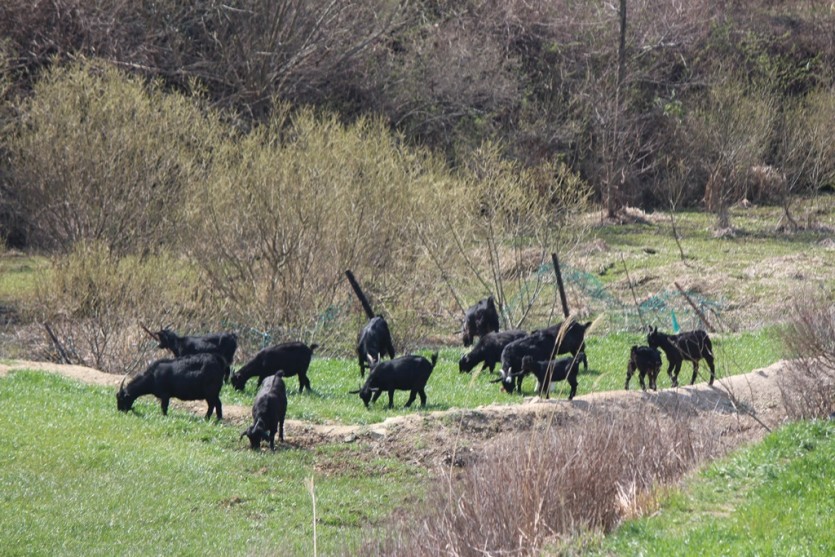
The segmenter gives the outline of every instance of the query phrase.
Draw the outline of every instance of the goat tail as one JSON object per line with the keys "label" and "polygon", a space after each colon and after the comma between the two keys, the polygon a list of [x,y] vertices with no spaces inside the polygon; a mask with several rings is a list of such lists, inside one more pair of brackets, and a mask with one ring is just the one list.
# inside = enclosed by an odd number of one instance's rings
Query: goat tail
{"label": "goat tail", "polygon": [[704,347],[707,351],[707,353],[711,356],[709,357],[714,357],[713,349],[712,347],[712,343],[709,337],[705,337]]}
{"label": "goat tail", "polygon": [[438,357],[439,353],[437,351],[431,355],[431,363],[433,368],[434,368],[438,359]]}
{"label": "goat tail", "polygon": [[311,344],[309,348],[310,348],[311,352],[312,352],[318,348],[319,348],[319,344],[313,343],[315,344]]}

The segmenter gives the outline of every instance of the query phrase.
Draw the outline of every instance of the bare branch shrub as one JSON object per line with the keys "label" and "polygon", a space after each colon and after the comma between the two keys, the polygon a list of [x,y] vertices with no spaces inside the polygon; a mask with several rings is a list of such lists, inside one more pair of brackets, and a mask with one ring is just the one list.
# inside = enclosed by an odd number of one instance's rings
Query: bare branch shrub
{"label": "bare branch shrub", "polygon": [[[167,3],[165,9],[176,14],[180,24],[177,33],[168,35],[163,43],[159,45],[155,63],[174,79],[182,75],[200,78],[225,105],[241,108],[260,120],[270,112],[273,97],[304,103],[345,100],[362,87],[360,70],[369,50],[401,23],[403,9],[400,2],[381,0],[235,0],[221,2],[213,0],[197,3],[191,10],[183,10],[176,1]],[[153,13],[147,13],[143,16],[153,25]]]}
{"label": "bare branch shrub", "polygon": [[784,338],[794,357],[789,363],[791,374],[786,375],[780,387],[787,414],[791,419],[811,419],[828,417],[835,409],[835,307],[819,292],[809,292],[795,300],[791,324]]}
{"label": "bare branch shrub", "polygon": [[746,178],[749,168],[762,162],[771,139],[775,110],[775,98],[766,91],[746,91],[744,84],[730,80],[725,83],[717,84],[712,88],[703,106],[688,115],[694,147],[694,155],[702,160],[698,162],[707,178],[705,189],[705,201],[707,208],[717,214],[717,228],[721,231],[730,229],[730,205],[742,198]]}
{"label": "bare branch shrub", "polygon": [[81,240],[104,242],[112,252],[127,253],[175,241],[184,202],[185,185],[202,170],[202,158],[211,152],[214,134],[220,132],[216,122],[203,117],[197,105],[178,95],[167,95],[155,86],[146,87],[139,79],[128,77],[111,68],[83,63],[51,71],[36,86],[33,97],[21,106],[22,116],[9,143],[13,181],[16,185],[12,202],[26,222],[33,245],[68,252]]}
{"label": "bare branch shrub", "polygon": [[196,273],[176,258],[168,255],[118,257],[102,243],[76,243],[71,253],[53,260],[53,268],[38,285],[36,297],[28,311],[34,321],[50,324],[72,361],[106,371],[123,373],[144,365],[148,354],[155,346],[140,328],[140,323],[170,323],[173,319],[198,321],[206,307],[196,288]]}
{"label": "bare branch shrub", "polygon": [[473,202],[466,212],[446,219],[450,234],[456,241],[459,251],[454,262],[459,277],[469,283],[475,278],[481,285],[482,289],[495,295],[506,327],[517,327],[533,318],[549,321],[553,314],[557,296],[547,296],[548,304],[542,296],[548,286],[554,284],[552,273],[539,272],[551,260],[550,253],[566,253],[585,230],[569,225],[570,219],[584,209],[591,194],[589,186],[562,162],[544,163],[534,167],[524,167],[520,164],[503,158],[498,145],[488,143],[472,153],[466,162]]}
{"label": "bare branch shrub", "polygon": [[429,496],[419,515],[409,514],[395,519],[380,541],[368,543],[360,553],[366,555],[445,555],[468,556],[495,555],[535,555],[547,544],[587,530],[610,532],[623,518],[654,504],[648,494],[655,488],[675,481],[694,466],[723,452],[718,436],[696,420],[687,419],[675,407],[665,414],[647,406],[645,412],[624,414],[593,407],[580,421],[549,426],[526,436],[514,435],[493,444],[486,454],[471,467],[464,470],[448,470]]}
{"label": "bare branch shrub", "polygon": [[801,100],[794,103],[787,102],[783,113],[778,132],[778,163],[785,176],[778,191],[770,192],[782,205],[784,212],[783,219],[791,226],[795,228],[799,226],[789,211],[794,194],[801,192],[816,192],[822,188],[835,186],[835,130],[827,123],[835,120],[835,96],[831,90],[819,89],[808,94]]}
{"label": "bare branch shrub", "polygon": [[240,141],[229,143],[215,154],[214,164],[205,184],[195,184],[190,216],[190,253],[207,275],[214,295],[227,301],[227,311],[231,318],[265,329],[294,327],[296,335],[310,330],[316,317],[338,302],[338,295],[349,296],[342,272],[353,269],[379,310],[408,295],[412,309],[420,308],[419,291],[435,281],[434,273],[424,274],[416,229],[425,237],[440,234],[437,215],[440,208],[460,206],[464,193],[461,181],[452,179],[441,160],[425,152],[404,148],[379,120],[363,119],[346,127],[332,115],[319,116],[305,108],[294,112],[280,107],[269,125],[258,128]]}

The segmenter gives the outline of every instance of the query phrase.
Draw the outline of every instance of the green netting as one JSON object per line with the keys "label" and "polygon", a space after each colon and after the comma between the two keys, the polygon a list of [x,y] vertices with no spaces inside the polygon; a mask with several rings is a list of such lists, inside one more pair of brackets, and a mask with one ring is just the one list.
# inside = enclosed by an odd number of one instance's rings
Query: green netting
{"label": "green netting", "polygon": [[[630,292],[626,293],[627,299],[623,299],[612,292],[610,288],[596,276],[565,264],[561,264],[562,277],[569,299],[583,308],[583,313],[593,318],[604,312],[607,318],[606,327],[612,331],[642,331],[643,324],[657,326],[665,330],[673,330],[676,321],[684,331],[704,327],[698,314],[677,289],[666,289],[652,293],[647,296],[645,292],[639,295],[637,308]],[[699,310],[709,319],[713,316],[720,318],[725,305],[724,300],[712,299],[690,289],[686,294]],[[558,296],[553,264],[545,263],[539,267],[533,280],[554,284],[554,296]],[[508,301],[508,305],[521,303],[519,294]]]}

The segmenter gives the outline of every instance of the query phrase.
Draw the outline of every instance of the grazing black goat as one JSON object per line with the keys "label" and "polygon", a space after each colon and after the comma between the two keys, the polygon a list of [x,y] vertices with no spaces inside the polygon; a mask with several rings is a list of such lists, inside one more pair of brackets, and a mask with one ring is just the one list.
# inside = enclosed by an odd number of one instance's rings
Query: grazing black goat
{"label": "grazing black goat", "polygon": [[469,372],[477,365],[483,361],[482,371],[488,368],[492,374],[496,364],[501,362],[501,355],[505,346],[514,341],[527,336],[527,332],[520,330],[508,330],[510,331],[492,332],[486,334],[481,337],[475,347],[468,353],[461,357],[459,361],[459,372]]}
{"label": "grazing black goat", "polygon": [[359,334],[357,345],[357,352],[360,369],[361,377],[365,376],[365,368],[369,366],[369,361],[380,359],[383,354],[387,354],[390,358],[395,358],[395,351],[393,345],[389,328],[385,319],[381,316],[372,317]]}
{"label": "grazing black goat", "polygon": [[159,398],[163,414],[167,415],[170,398],[177,398],[183,400],[207,400],[208,410],[205,418],[209,420],[214,410],[218,420],[222,419],[222,407],[219,395],[223,382],[224,375],[228,372],[228,364],[217,354],[205,353],[187,356],[176,359],[163,359],[155,361],[143,372],[135,377],[125,386],[124,379],[116,396],[118,410],[127,411],[131,409],[134,402],[140,396],[151,394]]}
{"label": "grazing black goat", "polygon": [[531,356],[535,361],[548,360],[553,356],[556,338],[546,330],[541,330],[511,342],[504,347],[501,356],[501,377],[491,382],[501,382],[503,389],[511,394],[517,388],[521,394],[521,386],[525,373],[522,369],[522,359],[526,356]]}
{"label": "grazing black goat", "polygon": [[307,373],[313,352],[319,346],[315,343],[309,347],[302,342],[294,341],[265,348],[258,352],[252,359],[233,374],[231,380],[232,387],[241,392],[250,378],[257,376],[259,387],[265,378],[281,370],[284,377],[298,375],[300,394],[306,387],[309,393],[311,388]]}
{"label": "grazing black goat", "polygon": [[242,433],[240,438],[248,436],[252,450],[258,450],[262,441],[267,441],[271,450],[275,451],[275,434],[279,432],[279,441],[284,443],[284,424],[287,407],[287,400],[286,387],[282,377],[282,372],[280,371],[275,374],[264,379],[254,400],[252,410],[253,424]]}
{"label": "grazing black goat", "polygon": [[[221,356],[230,367],[233,362],[234,357],[238,344],[237,336],[233,333],[220,333],[201,336],[180,336],[167,327],[155,333],[146,330],[158,343],[158,348],[171,351],[176,358],[199,353],[215,353]],[[224,379],[228,381],[228,374]]]}
{"label": "grazing black goat", "polygon": [[410,396],[405,406],[409,408],[419,394],[421,401],[421,408],[426,406],[426,395],[424,389],[437,361],[438,353],[431,355],[431,361],[422,356],[414,355],[403,356],[386,362],[376,361],[371,364],[369,375],[361,389],[349,392],[353,394],[359,394],[366,407],[372,402],[376,402],[383,392],[388,392],[389,402],[388,409],[393,407],[394,390],[410,390]]}
{"label": "grazing black goat", "polygon": [[631,349],[627,370],[625,389],[628,390],[630,380],[635,371],[639,370],[639,379],[642,390],[646,391],[645,376],[648,376],[650,388],[655,391],[658,388],[656,383],[662,364],[660,352],[655,348],[647,346],[632,346]]}
{"label": "grazing black goat", "polygon": [[700,359],[705,359],[710,369],[710,376],[709,385],[713,384],[715,377],[714,356],[712,350],[712,343],[707,333],[702,330],[697,330],[671,335],[659,332],[656,326],[648,332],[647,343],[650,347],[663,349],[669,363],[668,370],[673,387],[678,386],[678,377],[683,361],[690,361],[693,365],[693,373],[691,381],[691,385],[695,383],[698,372],[698,364]]}
{"label": "grazing black goat", "polygon": [[[545,394],[546,398],[550,398],[551,383],[558,381],[566,380],[571,388],[568,400],[572,400],[576,393],[577,385],[577,376],[579,372],[579,357],[575,356],[566,357],[556,360],[550,360],[535,361],[533,357],[527,355],[522,358],[522,369],[516,374],[521,375],[528,373],[534,374],[538,381],[538,394]],[[512,382],[514,375],[505,378],[504,382]]]}
{"label": "grazing black goat", "polygon": [[[581,323],[573,321],[568,325],[560,340],[555,354],[564,354],[569,353],[573,356],[581,355],[579,361],[583,362],[585,371],[588,367],[584,338],[587,330],[593,322]],[[560,323],[551,326],[545,329],[534,331],[534,333],[546,333],[557,338],[564,323]]]}
{"label": "grazing black goat", "polygon": [[462,326],[462,340],[465,347],[471,346],[475,337],[482,337],[490,332],[499,332],[499,316],[495,305],[494,298],[491,296],[481,300],[466,310]]}

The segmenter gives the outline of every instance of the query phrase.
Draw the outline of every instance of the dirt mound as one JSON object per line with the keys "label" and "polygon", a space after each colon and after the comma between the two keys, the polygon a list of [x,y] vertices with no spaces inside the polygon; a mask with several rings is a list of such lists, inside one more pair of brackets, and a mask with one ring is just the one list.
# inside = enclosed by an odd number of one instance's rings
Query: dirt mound
{"label": "dirt mound", "polygon": [[[582,419],[592,411],[607,410],[613,414],[638,412],[650,415],[686,415],[696,420],[713,420],[723,432],[725,442],[734,447],[760,438],[786,419],[779,384],[792,373],[790,366],[782,361],[751,373],[717,380],[713,386],[702,384],[646,393],[639,391],[612,391],[581,396],[572,400],[542,400],[536,397],[527,398],[517,405],[491,405],[474,408],[394,416],[380,423],[367,425],[317,424],[290,419],[285,423],[288,445],[300,448],[311,447],[324,443],[362,443],[371,452],[425,465],[464,466],[478,455],[481,448],[498,437],[559,425]],[[90,384],[117,387],[123,377],[84,367],[41,362],[15,361],[0,366],[0,376],[23,369],[56,373]],[[250,420],[250,406],[223,405],[224,420],[240,426]],[[172,405],[203,415],[207,409],[202,401],[182,402],[174,400]]]}

